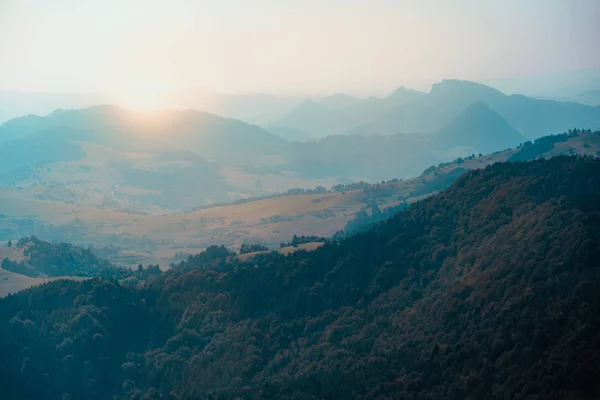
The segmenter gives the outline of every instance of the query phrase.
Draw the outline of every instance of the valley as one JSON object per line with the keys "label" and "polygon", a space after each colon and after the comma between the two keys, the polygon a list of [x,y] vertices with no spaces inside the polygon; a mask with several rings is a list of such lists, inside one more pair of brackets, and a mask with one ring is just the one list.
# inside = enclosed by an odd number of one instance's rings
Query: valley
{"label": "valley", "polygon": [[[77,281],[59,280],[0,299],[0,355],[11,362],[0,363],[0,374],[7,384],[0,386],[1,395],[29,399],[55,391],[54,382],[62,381],[59,391],[73,397],[137,399],[143,396],[153,398],[382,398],[393,392],[408,398],[493,398],[495,393],[518,399],[525,392],[552,399],[559,386],[562,398],[595,398],[600,393],[596,384],[599,336],[598,209],[600,194],[600,162],[599,158],[559,156],[520,163],[503,162],[469,171],[447,189],[422,201],[364,232],[305,251],[249,253],[239,256],[222,246],[212,246],[163,272],[156,267],[118,270],[107,265],[99,277]],[[34,271],[54,265],[46,256],[60,254],[61,260],[78,259],[71,267],[80,270],[96,260],[89,251],[66,244],[50,244],[27,240],[38,256]],[[524,147],[547,148],[557,137]],[[553,148],[563,147],[570,137],[564,135]]]}
{"label": "valley", "polygon": [[141,1],[44,1],[0,0],[0,400],[600,400],[600,60],[598,51],[600,0],[504,1],[393,0],[367,1]]}
{"label": "valley", "polygon": [[464,158],[430,168],[416,178],[369,185],[359,189],[331,191],[326,190],[318,194],[292,194],[248,201],[244,203],[203,208],[182,214],[168,215],[136,214],[90,205],[68,204],[62,201],[34,197],[27,189],[5,188],[0,191],[3,205],[0,218],[0,240],[15,240],[25,236],[35,235],[43,239],[110,248],[108,258],[119,265],[128,266],[158,264],[165,267],[185,254],[195,254],[210,246],[223,244],[236,249],[244,243],[260,243],[276,249],[281,242],[289,241],[295,235],[313,235],[328,238],[343,229],[359,210],[364,209],[370,214],[373,203],[382,211],[403,202],[412,203],[446,188],[466,171],[481,168],[501,161],[523,161],[541,157],[575,154],[597,156],[600,146],[600,137],[598,133],[580,131],[573,135],[567,134],[542,138],[530,146],[474,157]]}

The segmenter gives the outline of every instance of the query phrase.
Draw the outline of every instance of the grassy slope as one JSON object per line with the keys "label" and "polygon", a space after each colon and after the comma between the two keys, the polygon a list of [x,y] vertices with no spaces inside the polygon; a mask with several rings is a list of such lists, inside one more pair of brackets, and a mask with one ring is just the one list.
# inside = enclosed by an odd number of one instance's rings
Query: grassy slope
{"label": "grassy slope", "polygon": [[[309,235],[328,236],[343,228],[347,221],[364,205],[366,200],[361,190],[337,193],[285,196],[254,201],[243,204],[224,206],[198,210],[187,214],[166,216],[138,215],[101,209],[96,207],[71,205],[54,201],[25,198],[19,190],[3,190],[2,197],[4,218],[0,219],[0,230],[9,231],[19,219],[30,218],[42,224],[63,225],[79,219],[77,229],[66,228],[65,239],[77,244],[118,245],[124,250],[115,262],[135,266],[138,262],[168,264],[176,252],[195,253],[213,244],[224,244],[228,246],[238,246],[245,242],[263,242],[275,248],[282,241],[287,241],[294,235]],[[397,204],[400,199],[410,202],[423,198],[434,192],[434,181],[440,176],[458,168],[470,169],[481,168],[499,161],[505,161],[518,150],[509,150],[468,160],[459,165],[455,163],[435,169],[416,178],[397,183],[383,184],[382,188],[391,188],[394,192],[389,196],[376,199],[381,209]],[[587,154],[595,156],[600,147],[600,136],[592,134],[581,134],[565,142],[557,143],[553,149],[543,154],[547,157],[562,154]]]}
{"label": "grassy slope", "polygon": [[[4,297],[10,293],[14,293],[27,288],[33,286],[59,279],[74,279],[79,280],[83,278],[71,277],[39,278],[33,278],[6,270],[0,268],[0,297]],[[24,248],[15,246],[9,247],[4,247],[0,248],[0,263],[3,259],[7,258],[13,261],[18,262],[26,260],[28,257],[24,255]]]}

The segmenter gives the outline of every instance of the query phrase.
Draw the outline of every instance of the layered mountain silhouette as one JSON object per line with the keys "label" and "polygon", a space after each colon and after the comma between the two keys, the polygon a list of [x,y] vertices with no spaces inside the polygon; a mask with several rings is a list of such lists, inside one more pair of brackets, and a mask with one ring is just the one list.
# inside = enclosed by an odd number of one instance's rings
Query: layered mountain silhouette
{"label": "layered mountain silhouette", "polygon": [[415,135],[397,134],[387,136],[379,135],[370,136],[358,135],[334,135],[312,143],[297,144],[298,151],[295,155],[297,162],[294,167],[310,176],[321,177],[322,171],[344,172],[349,176],[362,177],[373,180],[382,179],[390,179],[394,177],[394,171],[403,171],[409,176],[414,176],[422,171],[421,167],[437,163],[441,160],[455,158],[461,155],[476,153],[488,153],[515,147],[527,140],[520,133],[510,126],[507,121],[482,102],[476,102],[468,107],[433,133]]}
{"label": "layered mountain silhouette", "polygon": [[[289,152],[289,144],[277,136],[257,126],[199,111],[165,111],[142,114],[127,111],[118,107],[105,105],[79,110],[59,110],[45,117],[29,116],[9,121],[0,127],[0,186],[38,187],[42,197],[70,203],[86,204],[143,213],[150,212],[156,213],[188,210],[213,202],[228,202],[242,197],[263,195],[270,193],[253,183],[265,174],[271,162],[281,163],[280,158]],[[244,173],[251,174],[250,185],[240,178]],[[281,185],[279,190],[284,191],[291,188]]]}
{"label": "layered mountain silhouette", "polygon": [[361,100],[357,98],[347,95],[343,93],[336,93],[336,94],[323,98],[318,101],[318,105],[324,108],[332,110],[338,110],[355,106],[361,102]]}
{"label": "layered mountain silhouette", "polygon": [[[159,154],[183,151],[195,154],[194,162],[212,182],[218,180],[214,170],[219,166],[234,166],[253,169],[257,166],[270,169],[275,173],[285,172],[307,179],[338,178],[356,180],[376,180],[418,175],[426,166],[474,152],[491,152],[515,146],[526,140],[487,104],[480,102],[470,104],[451,118],[459,104],[428,108],[427,104],[409,102],[388,112],[386,116],[392,115],[396,110],[404,110],[406,119],[389,121],[391,127],[401,130],[400,125],[426,109],[444,116],[441,128],[433,129],[437,123],[435,118],[427,119],[428,133],[365,136],[357,134],[336,135],[306,143],[295,143],[302,138],[302,132],[284,128],[279,133],[288,135],[290,142],[258,126],[200,111],[178,111],[168,110],[143,114],[131,112],[118,107],[106,105],[77,110],[58,110],[45,117],[28,116],[12,120],[0,126],[0,154],[5,154],[0,163],[0,173],[52,161],[75,161],[82,158],[81,143],[94,143],[120,152]],[[400,89],[390,96],[395,98],[366,100],[374,110],[383,103],[391,104],[431,95]],[[454,88],[450,85],[444,85],[431,92],[441,98],[448,95],[470,97],[473,87],[461,84]],[[306,118],[299,114],[320,112],[326,120],[329,110],[309,99],[297,111],[298,122]],[[503,94],[480,85],[474,85],[475,91],[490,101]],[[168,174],[198,173],[198,169],[183,169],[178,172],[174,170]],[[348,102],[347,98],[337,96],[327,102]],[[129,167],[124,168],[128,176],[133,173]],[[118,158],[112,163],[124,165]],[[214,167],[207,166],[206,161],[214,163]],[[365,102],[360,109],[366,110]],[[344,109],[335,112],[348,112]]]}
{"label": "layered mountain silhouette", "polygon": [[[189,210],[203,205],[283,192],[296,187],[308,188],[352,181],[377,181],[418,176],[426,167],[476,153],[488,153],[515,147],[529,138],[504,114],[519,122],[544,124],[542,115],[553,106],[558,116],[569,107],[579,111],[567,115],[578,121],[596,109],[578,104],[536,100],[522,96],[507,96],[496,90],[476,83],[457,81],[444,81],[434,86],[428,94],[401,88],[385,98],[358,99],[339,94],[319,101],[307,100],[288,117],[300,126],[312,123],[315,130],[339,132],[362,120],[362,128],[309,141],[303,130],[281,127],[273,131],[289,140],[259,126],[205,112],[165,110],[148,113],[135,113],[109,104],[76,110],[58,110],[44,117],[32,115],[14,119],[0,126],[0,185],[23,187],[40,187],[43,194],[34,195],[68,202],[83,201],[112,208],[156,213]],[[78,175],[76,187],[66,182],[65,176]],[[529,102],[541,117],[530,120]],[[365,125],[364,120],[378,114],[375,121]],[[92,197],[88,193],[92,188],[100,192]],[[321,119],[310,119],[319,114]]]}
{"label": "layered mountain silhouette", "polygon": [[302,102],[302,98],[291,96],[257,93],[220,93],[200,86],[183,90],[172,91],[164,94],[166,103],[179,110],[194,109],[205,111],[228,118],[239,119],[256,124],[267,124],[283,117]]}
{"label": "layered mountain silhouette", "polygon": [[98,143],[116,149],[130,151],[181,150],[193,151],[206,158],[236,160],[262,156],[271,152],[280,153],[284,144],[283,140],[258,126],[204,112],[192,110],[184,111],[165,110],[141,115],[112,105],[102,105],[78,110],[58,110],[45,117],[29,116],[14,119],[0,126],[0,144],[15,139],[47,138]]}
{"label": "layered mountain silhouette", "polygon": [[424,93],[404,88],[399,88],[387,97],[382,98],[370,97],[366,99],[358,99],[342,94],[338,94],[322,99],[318,102],[307,100],[293,110],[284,118],[268,126],[272,129],[290,128],[296,131],[305,132],[307,136],[314,138],[321,138],[326,136],[346,133],[355,127],[364,125],[397,106],[413,103],[424,97]]}
{"label": "layered mountain silhouette", "polygon": [[590,90],[578,94],[575,96],[575,100],[579,102],[593,106],[600,106],[600,90]]}
{"label": "layered mountain silhouette", "polygon": [[[282,118],[302,101],[300,97],[256,93],[234,94],[216,92],[206,88],[198,87],[192,87],[184,89],[152,94],[161,98],[163,102],[172,108],[180,110],[197,109],[230,118],[238,119],[257,124],[266,124]],[[115,104],[127,107],[120,102],[124,96],[112,93],[37,93],[0,91],[0,123],[27,114],[47,114],[58,108],[69,109],[78,108],[85,108],[100,104]]]}
{"label": "layered mountain silhouette", "polygon": [[[401,89],[386,99],[399,98],[399,103],[391,100],[383,102],[376,112],[362,113],[362,125],[358,119],[346,119],[341,111],[345,110],[350,114],[359,107],[355,104],[344,109],[309,108],[303,110],[301,120],[293,118],[297,110],[292,111],[287,117],[279,121],[278,125],[290,127],[300,131],[311,132],[313,136],[337,133],[355,134],[368,136],[377,135],[391,135],[399,133],[430,133],[438,130],[473,103],[482,102],[505,119],[514,128],[529,139],[560,132],[576,127],[588,129],[600,129],[600,108],[577,103],[537,99],[520,95],[508,95],[485,85],[473,82],[456,80],[445,80],[433,85],[429,94]],[[367,109],[371,103],[368,98],[359,102]],[[347,127],[346,132],[338,132]],[[331,127],[335,127],[337,131],[333,132]]]}

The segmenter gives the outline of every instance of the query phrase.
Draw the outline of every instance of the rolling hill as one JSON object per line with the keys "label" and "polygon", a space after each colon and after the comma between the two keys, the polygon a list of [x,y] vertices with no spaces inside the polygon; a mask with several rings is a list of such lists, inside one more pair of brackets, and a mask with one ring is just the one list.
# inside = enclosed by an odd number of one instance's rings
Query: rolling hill
{"label": "rolling hill", "polygon": [[80,248],[66,243],[52,244],[40,240],[34,237],[20,239],[18,242],[8,244],[4,243],[0,250],[0,297],[34,286],[60,279],[82,280],[92,276],[106,275],[110,271],[119,271],[106,261],[97,257],[87,249]]}
{"label": "rolling hill", "polygon": [[[191,109],[197,109],[230,118],[239,119],[257,124],[267,124],[283,117],[301,102],[300,97],[255,93],[221,93],[199,87],[184,88],[160,93],[148,93],[148,96],[161,98],[156,105],[162,103],[166,106],[181,111]],[[17,92],[0,91],[0,123],[15,118],[30,114],[46,115],[57,109],[78,109],[85,108],[100,104],[115,104],[122,107],[132,106],[122,94],[108,93],[51,93]]]}
{"label": "rolling hill", "polygon": [[133,113],[114,106],[98,106],[81,110],[58,110],[46,117],[28,116],[12,120],[0,126],[0,187],[25,189],[31,197],[40,196],[80,205],[91,205],[132,212],[157,214],[179,212],[207,204],[226,202],[247,197],[282,192],[293,187],[312,187],[323,183],[330,185],[338,182],[336,176],[326,180],[296,178],[293,171],[287,172],[280,167],[290,152],[289,144],[278,137],[256,126],[206,113],[194,111],[179,112],[167,111],[145,114]]}
{"label": "rolling hill", "polygon": [[66,243],[52,244],[33,237],[28,237],[19,240],[14,246],[0,252],[0,257],[2,261],[2,269],[33,278],[52,278],[68,276],[88,277],[98,275],[104,270],[112,267],[107,261],[96,257],[90,249],[79,248]]}
{"label": "rolling hill", "polygon": [[[417,176],[427,166],[473,153],[497,151],[519,144],[513,131],[498,122],[499,117],[492,112],[469,112],[469,107],[443,130],[426,135],[401,135],[368,137],[357,135],[339,135],[304,143],[286,141],[257,126],[207,113],[190,110],[183,112],[168,110],[144,114],[130,112],[118,107],[105,105],[79,110],[57,110],[46,117],[30,116],[14,119],[0,126],[0,192],[19,190],[24,199],[44,199],[82,206],[89,206],[138,214],[172,214],[191,210],[198,207],[285,192],[290,189],[333,185],[355,181],[376,181]],[[370,104],[397,103],[418,95],[403,88],[385,99],[368,99]],[[292,137],[297,133],[287,132]]]}
{"label": "rolling hill", "polygon": [[308,252],[298,251],[289,256],[273,253],[257,255],[246,263],[224,248],[215,246],[167,271],[136,284],[98,279],[54,282],[0,300],[0,373],[6,380],[0,388],[1,397],[26,399],[71,397],[92,399],[183,398],[409,398],[477,399],[512,398],[594,399],[600,396],[598,385],[600,332],[599,269],[600,159],[558,157],[524,163],[501,163],[467,173],[445,191],[415,205],[366,232]]}
{"label": "rolling hill", "polygon": [[0,126],[0,143],[18,139],[44,138],[49,136],[65,140],[91,142],[114,149],[132,152],[143,152],[161,150],[181,150],[192,151],[206,158],[220,160],[233,157],[234,161],[250,157],[257,157],[260,164],[260,157],[273,153],[278,154],[284,142],[276,136],[257,126],[248,124],[238,120],[223,118],[213,114],[193,110],[181,111],[166,110],[143,114],[131,112],[115,106],[102,105],[78,110],[58,110],[45,117],[29,116],[14,119]]}
{"label": "rolling hill", "polygon": [[462,157],[452,161],[432,165],[417,177],[400,181],[391,179],[385,183],[339,186],[332,193],[325,190],[319,193],[287,195],[201,209],[179,215],[143,215],[90,205],[67,204],[60,199],[33,195],[30,189],[3,188],[0,193],[3,206],[0,217],[0,240],[16,240],[21,237],[35,235],[43,239],[72,242],[78,244],[113,245],[118,247],[110,259],[120,265],[154,264],[167,265],[181,254],[197,253],[211,245],[223,244],[237,248],[243,243],[261,243],[273,248],[297,235],[330,236],[341,230],[363,208],[369,215],[374,202],[382,212],[403,202],[412,203],[445,188],[468,170],[483,168],[500,161],[521,161],[553,156],[583,154],[597,156],[600,150],[600,134],[579,131],[574,133],[544,137],[520,147],[477,157]]}

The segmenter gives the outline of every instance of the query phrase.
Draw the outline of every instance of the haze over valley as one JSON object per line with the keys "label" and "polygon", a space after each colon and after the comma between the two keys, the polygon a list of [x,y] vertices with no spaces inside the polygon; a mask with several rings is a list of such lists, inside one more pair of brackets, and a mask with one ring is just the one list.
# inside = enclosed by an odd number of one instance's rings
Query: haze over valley
{"label": "haze over valley", "polygon": [[287,0],[198,2],[189,0],[61,1],[0,0],[0,399],[97,400],[292,399],[567,400],[600,398],[600,55],[598,51],[600,4],[595,0],[414,1],[404,0]]}
{"label": "haze over valley", "polygon": [[[339,231],[364,208],[368,210],[374,200],[383,209],[414,201],[444,188],[460,175],[453,173],[446,179],[435,178],[433,184],[423,184],[431,173],[419,177],[428,167],[474,158],[483,165],[506,160],[524,143],[573,129],[593,132],[600,129],[600,107],[503,93],[488,86],[468,81],[444,80],[434,85],[429,93],[400,88],[387,97],[361,99],[342,94],[302,102],[272,126],[261,126],[199,110],[132,111],[113,105],[102,104],[80,109],[58,109],[45,116],[27,115],[0,124],[0,189],[3,200],[0,240],[13,240],[32,235],[49,240],[112,248],[112,260],[127,266],[150,261],[166,267],[183,254],[193,254],[215,243],[238,247],[243,243],[260,242],[272,248],[296,235],[327,237]],[[597,138],[593,133],[588,139],[570,138],[567,147],[544,149],[525,158],[564,154],[597,154]],[[355,193],[380,184],[391,186],[382,199]]]}

